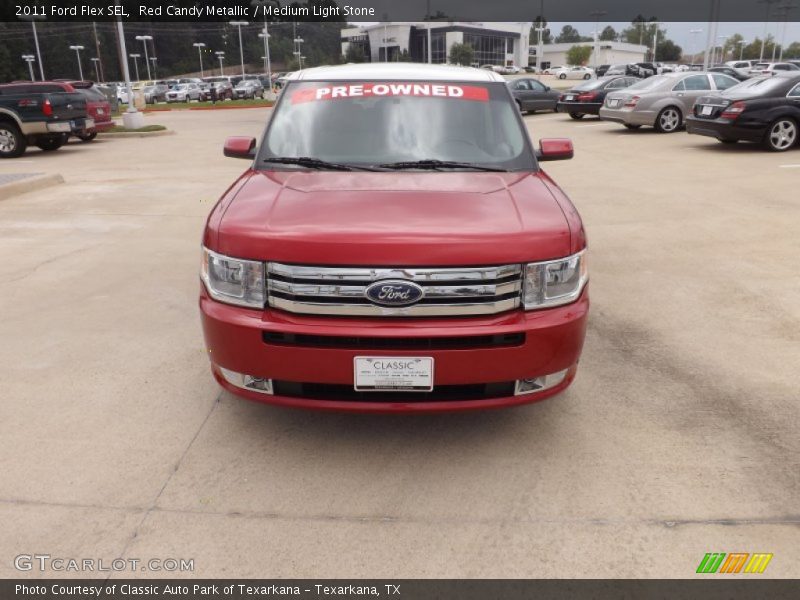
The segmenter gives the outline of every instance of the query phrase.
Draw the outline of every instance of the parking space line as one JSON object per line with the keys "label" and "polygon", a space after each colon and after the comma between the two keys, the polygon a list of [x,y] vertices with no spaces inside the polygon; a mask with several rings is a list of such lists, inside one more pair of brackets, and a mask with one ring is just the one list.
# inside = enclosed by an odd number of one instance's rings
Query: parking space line
{"label": "parking space line", "polygon": [[800,168],[800,164],[785,164],[783,165],[779,165],[779,168]]}

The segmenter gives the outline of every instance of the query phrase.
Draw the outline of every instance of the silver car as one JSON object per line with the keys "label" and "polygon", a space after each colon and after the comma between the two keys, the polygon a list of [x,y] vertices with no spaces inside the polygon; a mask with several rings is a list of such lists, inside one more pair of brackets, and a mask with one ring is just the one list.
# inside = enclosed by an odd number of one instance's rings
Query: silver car
{"label": "silver car", "polygon": [[167,93],[167,103],[178,102],[188,102],[192,100],[200,100],[202,92],[197,83],[181,83],[176,86]]}
{"label": "silver car", "polygon": [[642,126],[654,126],[658,132],[670,133],[678,130],[683,124],[685,115],[691,114],[692,107],[696,99],[713,91],[722,91],[740,83],[735,79],[722,73],[709,73],[686,72],[682,73],[668,73],[651,77],[638,82],[622,91],[608,94],[604,105],[598,113],[601,119],[620,123],[630,129],[637,129]]}

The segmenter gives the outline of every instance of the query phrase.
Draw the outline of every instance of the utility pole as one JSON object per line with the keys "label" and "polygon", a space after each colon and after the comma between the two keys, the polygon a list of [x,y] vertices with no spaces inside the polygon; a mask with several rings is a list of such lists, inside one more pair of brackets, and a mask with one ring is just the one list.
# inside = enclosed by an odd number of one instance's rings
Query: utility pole
{"label": "utility pole", "polygon": [[22,59],[27,63],[31,80],[31,81],[35,81],[35,78],[33,70],[32,63],[36,61],[34,55],[28,54],[24,54],[26,55],[22,55]]}
{"label": "utility pole", "polygon": [[599,19],[607,14],[607,11],[603,10],[596,10],[588,14],[595,19],[594,42],[593,53],[593,67],[596,69],[598,65],[598,57],[599,53],[598,49],[599,39]]}
{"label": "utility pole", "polygon": [[204,76],[203,64],[202,55],[202,50],[206,45],[205,43],[199,42],[197,43],[193,43],[193,46],[197,48],[198,50],[201,78],[205,77]]}
{"label": "utility pole", "polygon": [[98,81],[105,81],[101,54],[100,49],[100,43],[99,38],[97,33],[96,22],[92,22],[96,51],[97,62],[95,64],[97,73]]}
{"label": "utility pole", "polygon": [[238,32],[240,49],[240,55],[242,74],[243,79],[245,75],[245,68],[244,63],[243,52],[242,33],[241,28],[248,25],[249,23],[245,21],[230,21],[230,24],[235,26],[238,28]]}
{"label": "utility pole", "polygon": [[427,63],[432,65],[432,44],[431,23],[431,19],[430,8],[431,0],[427,0],[427,13],[426,17],[427,21]]}

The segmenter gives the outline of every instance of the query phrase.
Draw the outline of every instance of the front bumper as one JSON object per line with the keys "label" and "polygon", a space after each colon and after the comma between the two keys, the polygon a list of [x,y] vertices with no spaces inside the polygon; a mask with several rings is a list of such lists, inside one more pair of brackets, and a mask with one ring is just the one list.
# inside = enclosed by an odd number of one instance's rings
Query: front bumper
{"label": "front bumper", "polygon": [[686,129],[687,133],[713,137],[719,140],[739,140],[759,143],[763,139],[766,132],[766,123],[748,123],[741,118],[734,122],[728,119],[703,119],[690,115],[685,118]]}
{"label": "front bumper", "polygon": [[647,126],[654,126],[656,114],[652,111],[640,110],[633,108],[611,108],[604,106],[599,109],[599,115],[601,119],[624,124]]}
{"label": "front bumper", "polygon": [[[392,320],[318,317],[296,315],[274,310],[259,311],[222,304],[211,299],[201,283],[200,308],[205,340],[214,376],[223,387],[234,394],[252,400],[291,407],[360,412],[437,412],[497,408],[539,401],[558,393],[570,385],[575,375],[584,340],[589,306],[588,286],[574,304],[545,310],[527,312],[518,310],[490,317],[469,318]],[[421,356],[434,358],[434,393],[425,394],[384,392],[360,395],[353,391],[354,361],[355,356]],[[438,349],[390,350],[364,346],[364,338],[386,341],[414,338],[418,341],[464,337],[475,339],[508,334],[524,337],[519,343],[503,346]],[[220,368],[275,382],[274,394],[266,394],[243,389],[228,382],[221,373]],[[514,395],[513,382],[556,373],[566,371],[564,379],[552,388],[522,395]],[[361,345],[334,347],[310,343],[276,344],[264,340],[283,334],[342,340],[361,340]],[[302,391],[313,388],[318,393],[306,395]],[[281,395],[281,390],[295,390],[290,394]],[[485,395],[474,391],[486,387]]]}

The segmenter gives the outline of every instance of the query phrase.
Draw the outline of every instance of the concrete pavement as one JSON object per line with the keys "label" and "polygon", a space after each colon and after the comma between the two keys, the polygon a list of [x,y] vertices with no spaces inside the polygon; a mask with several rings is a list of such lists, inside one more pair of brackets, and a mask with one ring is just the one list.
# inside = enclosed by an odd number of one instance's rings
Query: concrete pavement
{"label": "concrete pavement", "polygon": [[[24,576],[12,566],[16,555],[38,553],[77,558],[194,559],[194,571],[175,576],[220,577],[691,577],[705,552],[773,552],[766,576],[797,577],[800,554],[798,395],[800,388],[800,293],[796,256],[800,253],[798,180],[799,149],[780,155],[685,134],[666,135],[552,113],[524,117],[533,137],[572,137],[576,159],[545,165],[581,210],[589,233],[592,309],[590,328],[578,378],[567,393],[540,404],[500,412],[414,417],[359,416],[302,412],[251,404],[221,392],[209,374],[196,307],[200,238],[206,213],[247,163],[221,157],[226,135],[260,135],[269,110],[178,112],[147,117],[178,132],[153,139],[108,139],[0,162],[0,172],[61,172],[67,183],[0,202],[0,511],[0,577]],[[139,570],[118,576],[163,575]],[[44,576],[93,574],[48,572]]]}

